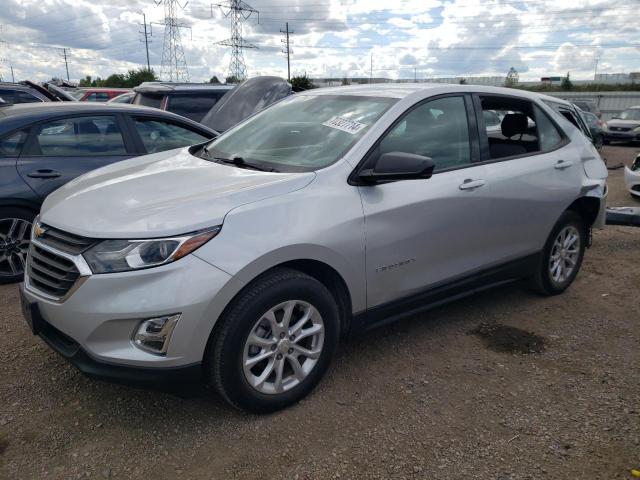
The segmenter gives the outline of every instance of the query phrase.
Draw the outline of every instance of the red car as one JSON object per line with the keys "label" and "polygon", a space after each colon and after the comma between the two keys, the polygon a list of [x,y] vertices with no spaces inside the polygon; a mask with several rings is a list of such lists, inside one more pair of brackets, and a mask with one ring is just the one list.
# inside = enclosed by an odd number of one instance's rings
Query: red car
{"label": "red car", "polygon": [[80,101],[105,102],[120,95],[131,91],[130,89],[122,88],[83,88],[74,92],[74,96]]}

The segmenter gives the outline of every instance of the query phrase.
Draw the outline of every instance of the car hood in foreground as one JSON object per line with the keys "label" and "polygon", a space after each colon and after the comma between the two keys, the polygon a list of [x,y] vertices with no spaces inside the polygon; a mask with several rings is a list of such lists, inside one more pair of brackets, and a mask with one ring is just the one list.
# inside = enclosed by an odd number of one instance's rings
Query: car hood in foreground
{"label": "car hood in foreground", "polygon": [[235,207],[291,192],[303,188],[315,178],[315,173],[272,173],[249,170],[211,162],[192,156],[186,148],[144,156],[110,165],[81,176],[51,194],[43,204],[41,218],[43,223],[84,237],[141,239],[183,234],[222,224],[226,214]]}

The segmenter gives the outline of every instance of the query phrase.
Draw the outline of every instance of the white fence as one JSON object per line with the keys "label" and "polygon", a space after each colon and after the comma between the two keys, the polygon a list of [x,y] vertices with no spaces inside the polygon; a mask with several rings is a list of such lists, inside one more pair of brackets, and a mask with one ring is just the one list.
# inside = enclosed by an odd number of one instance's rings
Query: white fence
{"label": "white fence", "polygon": [[623,110],[633,106],[640,106],[640,91],[634,92],[635,91],[608,92],[560,92],[546,93],[549,95],[568,100],[568,101],[585,100],[590,100],[594,101],[599,110],[602,112],[602,118],[607,121]]}

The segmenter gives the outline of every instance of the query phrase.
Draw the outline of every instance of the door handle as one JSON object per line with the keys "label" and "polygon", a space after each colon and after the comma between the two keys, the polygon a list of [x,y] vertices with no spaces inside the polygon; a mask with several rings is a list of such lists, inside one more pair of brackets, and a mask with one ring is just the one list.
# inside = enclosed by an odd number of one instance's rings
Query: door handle
{"label": "door handle", "polygon": [[49,179],[53,178],[57,178],[61,176],[61,173],[57,171],[49,169],[42,169],[36,170],[31,172],[27,174],[28,177],[33,178]]}
{"label": "door handle", "polygon": [[558,160],[554,166],[555,169],[561,170],[569,167],[573,165],[573,162],[571,161]]}
{"label": "door handle", "polygon": [[478,188],[483,186],[486,182],[485,180],[479,179],[475,180],[471,179],[465,179],[463,183],[459,185],[459,189],[462,190],[470,190]]}

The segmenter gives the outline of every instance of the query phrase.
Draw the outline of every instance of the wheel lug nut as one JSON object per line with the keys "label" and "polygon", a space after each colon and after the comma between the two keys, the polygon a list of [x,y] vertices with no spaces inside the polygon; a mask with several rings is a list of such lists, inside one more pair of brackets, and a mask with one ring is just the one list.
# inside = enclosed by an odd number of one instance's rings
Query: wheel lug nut
{"label": "wheel lug nut", "polygon": [[285,337],[285,333],[283,332],[281,332],[279,336],[281,337],[279,338],[283,338]]}
{"label": "wheel lug nut", "polygon": [[273,344],[271,347],[271,350],[274,351],[277,349],[277,345]]}
{"label": "wheel lug nut", "polygon": [[288,354],[292,354],[294,350],[292,349],[294,348],[289,348],[288,350]]}
{"label": "wheel lug nut", "polygon": [[291,335],[290,338],[291,341],[294,341],[295,339],[295,335]]}
{"label": "wheel lug nut", "polygon": [[283,355],[282,357],[282,354],[279,354],[275,357],[279,360],[282,359]]}

